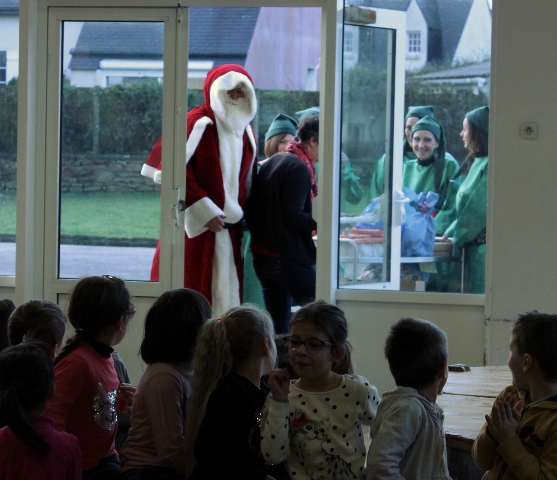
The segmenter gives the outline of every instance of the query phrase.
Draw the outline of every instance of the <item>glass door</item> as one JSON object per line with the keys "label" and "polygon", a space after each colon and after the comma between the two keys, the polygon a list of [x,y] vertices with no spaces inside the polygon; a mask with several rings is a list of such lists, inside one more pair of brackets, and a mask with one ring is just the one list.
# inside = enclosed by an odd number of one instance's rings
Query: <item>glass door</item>
{"label": "glass door", "polygon": [[[50,8],[48,36],[45,222],[45,285],[51,285],[54,291],[64,291],[79,278],[90,275],[110,274],[136,284],[133,291],[153,295],[170,288],[174,278],[183,278],[183,222],[177,208],[185,190],[184,162],[174,152],[185,150],[185,117],[177,113],[186,110],[186,81],[178,82],[186,68],[178,53],[187,51],[186,36],[181,34],[187,23],[179,21],[188,13],[186,9],[167,8],[145,9]],[[161,154],[165,168],[157,183],[141,174],[150,152],[163,130],[167,132]],[[152,262],[158,239],[161,240],[160,254],[161,276],[151,283]]]}
{"label": "glass door", "polygon": [[403,124],[404,76],[404,57],[403,53],[406,13],[354,6],[345,8],[342,59],[340,195],[338,288],[398,290],[400,285],[400,244],[405,198],[402,192],[402,164],[393,159],[403,158],[401,144],[398,140],[396,126]]}

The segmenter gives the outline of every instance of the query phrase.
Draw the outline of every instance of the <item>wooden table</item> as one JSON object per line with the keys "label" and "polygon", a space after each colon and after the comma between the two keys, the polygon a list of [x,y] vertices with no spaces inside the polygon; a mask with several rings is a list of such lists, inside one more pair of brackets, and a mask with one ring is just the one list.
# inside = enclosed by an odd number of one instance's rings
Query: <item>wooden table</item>
{"label": "wooden table", "polygon": [[483,472],[476,467],[471,457],[471,450],[473,443],[485,421],[485,415],[489,413],[496,397],[504,388],[512,383],[511,373],[507,366],[498,366],[494,367],[471,367],[471,372],[449,372],[449,377],[442,394],[437,397],[437,404],[444,410],[444,427],[446,438],[450,473],[453,480],[480,480]]}

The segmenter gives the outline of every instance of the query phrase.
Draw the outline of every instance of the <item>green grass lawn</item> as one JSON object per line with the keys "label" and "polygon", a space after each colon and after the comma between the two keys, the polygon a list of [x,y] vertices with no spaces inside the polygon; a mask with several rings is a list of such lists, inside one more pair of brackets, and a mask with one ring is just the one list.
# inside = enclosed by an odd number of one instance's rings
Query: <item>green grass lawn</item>
{"label": "green grass lawn", "polygon": [[[159,236],[160,214],[160,203],[158,191],[144,193],[67,193],[62,195],[61,204],[61,236],[76,236],[102,238],[146,239],[156,240]],[[10,192],[13,198],[0,198],[0,234],[15,234],[16,228],[16,208],[15,193]]]}

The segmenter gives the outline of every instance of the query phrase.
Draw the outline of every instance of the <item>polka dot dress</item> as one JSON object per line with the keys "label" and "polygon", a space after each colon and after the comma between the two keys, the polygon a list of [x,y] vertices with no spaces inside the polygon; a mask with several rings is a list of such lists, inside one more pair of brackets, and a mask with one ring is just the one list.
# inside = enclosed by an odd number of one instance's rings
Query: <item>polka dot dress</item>
{"label": "polka dot dress", "polygon": [[362,431],[362,425],[372,426],[380,400],[377,390],[364,377],[355,375],[343,375],[340,386],[329,392],[306,392],[291,384],[288,402],[277,402],[269,396],[263,409],[262,438],[261,446],[263,455],[267,463],[276,464],[286,461],[288,474],[294,479],[308,479],[314,476],[326,478],[359,479],[365,478],[364,466],[367,454]]}

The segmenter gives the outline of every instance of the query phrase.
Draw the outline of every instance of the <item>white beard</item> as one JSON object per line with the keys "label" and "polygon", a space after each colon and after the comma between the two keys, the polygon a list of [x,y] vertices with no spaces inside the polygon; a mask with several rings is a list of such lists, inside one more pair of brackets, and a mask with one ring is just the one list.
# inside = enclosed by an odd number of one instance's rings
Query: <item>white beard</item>
{"label": "white beard", "polygon": [[250,102],[245,98],[239,98],[235,100],[232,99],[227,96],[223,104],[224,110],[224,115],[219,116],[219,120],[230,128],[234,132],[238,133],[244,131],[248,125],[251,119],[250,111],[251,109]]}

